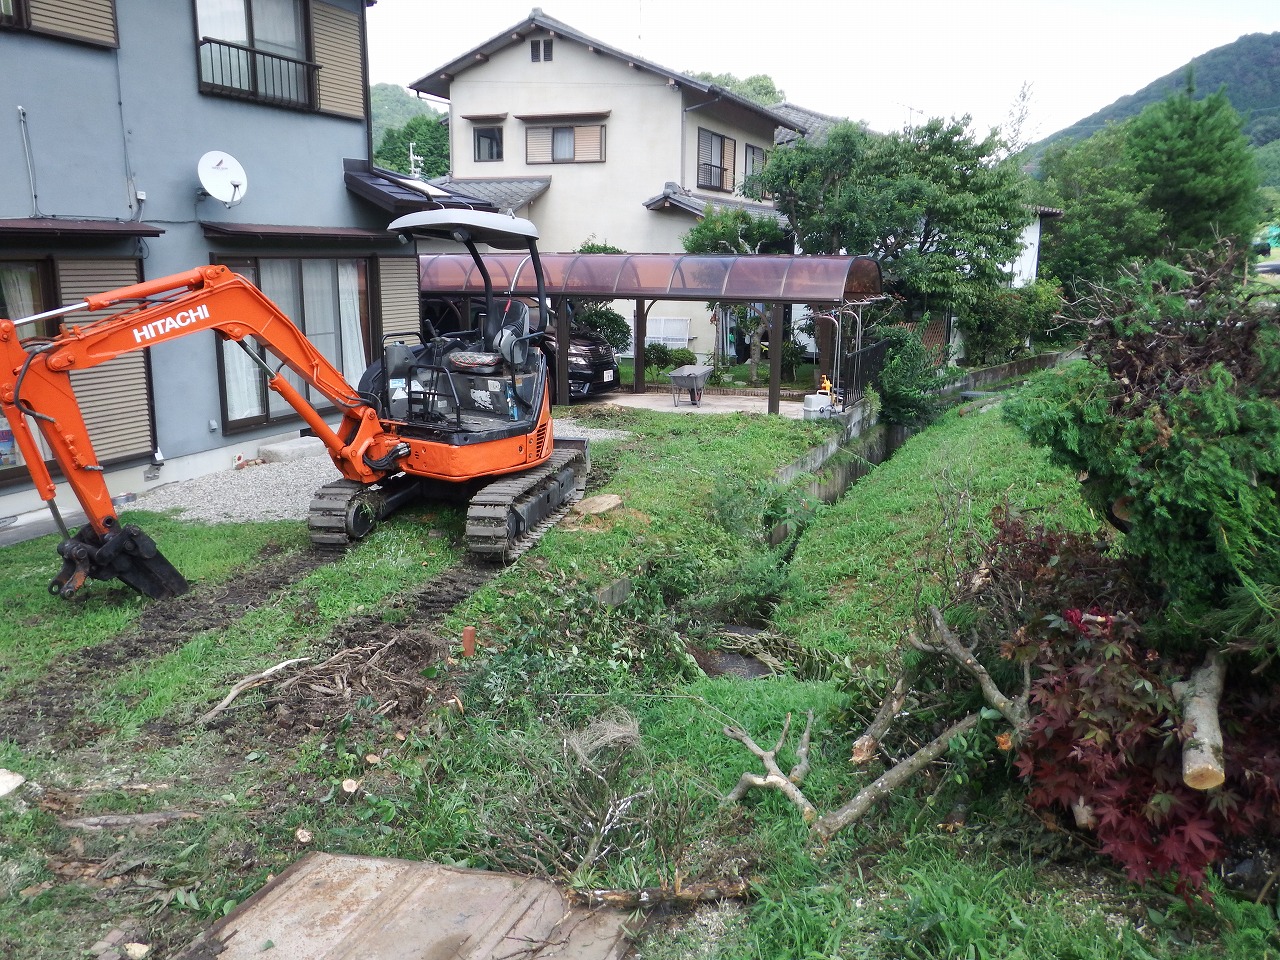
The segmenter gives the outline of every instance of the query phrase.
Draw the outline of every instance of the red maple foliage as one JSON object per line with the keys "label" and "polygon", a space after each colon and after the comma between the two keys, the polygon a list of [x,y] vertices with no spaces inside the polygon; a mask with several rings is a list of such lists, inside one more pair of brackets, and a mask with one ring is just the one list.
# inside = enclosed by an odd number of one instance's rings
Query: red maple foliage
{"label": "red maple foliage", "polygon": [[1093,598],[1140,608],[1134,581],[1102,547],[1083,538],[1025,524],[1020,518],[1002,513],[996,516],[997,535],[986,552],[985,600],[1010,597],[1013,583],[1019,583],[1019,625],[1001,649],[1005,658],[1033,664],[1031,715],[1018,747],[1016,769],[1030,784],[1029,802],[1036,808],[1066,812],[1081,804],[1090,809],[1101,851],[1121,864],[1134,882],[1170,878],[1183,897],[1206,896],[1207,873],[1233,835],[1280,835],[1280,745],[1273,734],[1280,722],[1280,692],[1263,684],[1234,678],[1220,704],[1227,783],[1210,791],[1195,791],[1182,783],[1182,745],[1185,734],[1171,685],[1186,676],[1185,665],[1171,662],[1143,643],[1142,625],[1134,615],[1112,608],[1072,606],[1052,614],[1053,599],[1078,602]]}

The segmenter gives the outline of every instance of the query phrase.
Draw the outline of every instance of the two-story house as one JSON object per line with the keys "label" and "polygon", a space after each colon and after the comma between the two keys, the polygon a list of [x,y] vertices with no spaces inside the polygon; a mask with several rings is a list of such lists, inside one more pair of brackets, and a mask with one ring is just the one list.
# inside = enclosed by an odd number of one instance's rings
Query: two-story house
{"label": "two-story house", "polygon": [[[385,230],[394,216],[439,205],[434,198],[371,167],[364,0],[0,0],[0,110],[7,132],[0,140],[0,317],[27,317],[108,289],[222,262],[256,282],[355,383],[382,332],[416,329],[418,312],[415,252]],[[209,332],[130,354],[74,376],[75,388],[113,492],[123,493],[232,466],[237,453],[251,459],[264,439],[298,435],[302,422],[265,384],[264,375],[247,357]],[[0,519],[40,506],[6,432],[0,433]],[[210,195],[198,169],[201,161],[235,171],[228,197]],[[53,335],[57,320],[25,324],[19,333],[33,337]],[[99,314],[71,314],[64,322],[85,324]]]}
{"label": "two-story house", "polygon": [[[771,203],[750,201],[739,194],[744,178],[761,167],[779,126],[802,130],[794,121],[719,87],[650,62],[585,35],[535,8],[527,18],[412,83],[414,91],[450,102],[451,176],[434,182],[482,198],[537,223],[544,251],[570,252],[592,238],[631,252],[681,252],[681,238],[710,207],[740,206],[762,215],[776,215]],[[703,304],[659,302],[648,318],[648,337],[708,354],[714,341],[710,313]]]}

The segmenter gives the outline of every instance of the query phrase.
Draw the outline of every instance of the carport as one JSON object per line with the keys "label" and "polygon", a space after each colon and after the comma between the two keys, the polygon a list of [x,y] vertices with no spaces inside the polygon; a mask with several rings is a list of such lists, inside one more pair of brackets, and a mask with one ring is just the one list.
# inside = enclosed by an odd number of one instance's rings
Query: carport
{"label": "carport", "polygon": [[[838,353],[846,318],[854,321],[855,346],[861,346],[862,328],[861,306],[881,297],[881,274],[878,262],[866,256],[755,255],[732,256],[644,253],[636,254],[541,254],[548,297],[555,299],[634,300],[635,392],[644,393],[644,350],[649,309],[659,301],[695,301],[728,304],[771,304],[769,330],[781,330],[783,304],[807,304],[819,319],[820,371],[832,374],[832,355]],[[441,296],[484,296],[484,278],[469,254],[422,254],[419,259],[420,292]],[[482,256],[495,290],[537,299],[537,284],[526,253],[488,253]],[[771,350],[768,412],[779,413],[782,350]],[[567,312],[559,309],[556,318],[558,343],[569,342]],[[568,396],[568,364],[557,365],[560,396]]]}

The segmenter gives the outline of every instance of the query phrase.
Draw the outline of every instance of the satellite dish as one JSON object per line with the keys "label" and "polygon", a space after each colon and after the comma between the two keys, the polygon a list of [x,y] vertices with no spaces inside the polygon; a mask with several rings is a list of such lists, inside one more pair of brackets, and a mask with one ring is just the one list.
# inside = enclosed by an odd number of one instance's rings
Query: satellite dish
{"label": "satellite dish", "polygon": [[197,165],[197,173],[204,192],[225,204],[229,207],[238,203],[243,199],[247,190],[247,176],[241,164],[228,153],[221,151],[209,151],[200,158]]}

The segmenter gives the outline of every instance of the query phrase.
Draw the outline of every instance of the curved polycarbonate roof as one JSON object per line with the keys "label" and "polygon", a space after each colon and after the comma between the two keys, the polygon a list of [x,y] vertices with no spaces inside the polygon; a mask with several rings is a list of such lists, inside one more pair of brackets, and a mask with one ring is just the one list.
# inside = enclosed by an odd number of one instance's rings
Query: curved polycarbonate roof
{"label": "curved polycarbonate roof", "polygon": [[[673,254],[542,254],[548,296],[733,302],[843,303],[870,300],[881,294],[880,265],[870,257],[753,255],[725,256]],[[424,293],[466,295],[483,294],[485,283],[470,256],[465,254],[426,254],[420,256],[420,288]],[[527,255],[491,253],[482,255],[496,292],[510,290],[515,276],[515,294],[537,295],[536,280]]]}

